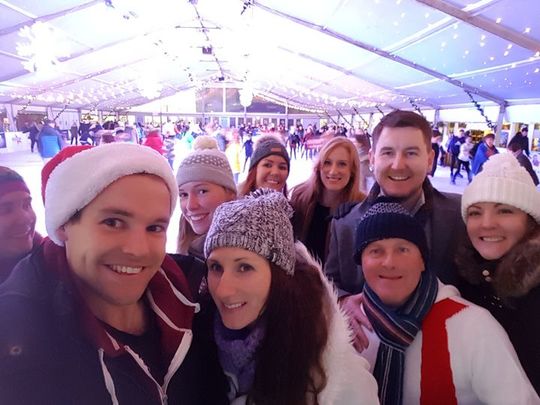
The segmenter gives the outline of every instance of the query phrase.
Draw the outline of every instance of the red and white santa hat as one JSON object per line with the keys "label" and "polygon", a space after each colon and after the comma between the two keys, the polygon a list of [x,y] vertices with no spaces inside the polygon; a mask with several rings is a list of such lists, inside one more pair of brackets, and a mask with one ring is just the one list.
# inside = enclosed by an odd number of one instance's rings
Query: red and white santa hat
{"label": "red and white santa hat", "polygon": [[122,177],[135,174],[151,174],[162,178],[170,192],[171,205],[170,212],[172,214],[176,206],[178,192],[175,177],[168,163],[159,153],[148,147],[130,143],[111,143],[95,147],[87,146],[70,146],[63,149],[48,162],[42,169],[42,196],[45,208],[45,220],[47,232],[50,239],[59,246],[63,246],[63,242],[58,238],[57,230],[63,225],[77,212],[86,206],[110,184]]}

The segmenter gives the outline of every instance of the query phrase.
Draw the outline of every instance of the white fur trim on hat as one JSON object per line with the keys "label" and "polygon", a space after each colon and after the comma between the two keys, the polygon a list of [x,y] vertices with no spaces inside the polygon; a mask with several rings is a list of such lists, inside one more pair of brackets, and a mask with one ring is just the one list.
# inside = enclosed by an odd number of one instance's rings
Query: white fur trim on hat
{"label": "white fur trim on hat", "polygon": [[167,161],[159,153],[148,147],[130,143],[112,143],[98,146],[77,153],[58,164],[52,171],[46,183],[44,198],[46,229],[51,240],[58,245],[63,246],[63,243],[58,236],[57,231],[63,225],[78,211],[87,205],[109,185],[119,178],[130,175],[143,173],[156,175],[164,180],[170,192],[171,205],[170,210],[171,216],[175,208],[178,194],[175,178]]}
{"label": "white fur trim on hat", "polygon": [[461,206],[462,216],[465,222],[468,207],[476,203],[486,202],[506,204],[517,208],[532,216],[540,224],[540,191],[536,189],[532,179],[528,172],[521,166],[517,160],[510,152],[492,155],[485,163],[481,172],[475,176],[472,182],[464,191]]}

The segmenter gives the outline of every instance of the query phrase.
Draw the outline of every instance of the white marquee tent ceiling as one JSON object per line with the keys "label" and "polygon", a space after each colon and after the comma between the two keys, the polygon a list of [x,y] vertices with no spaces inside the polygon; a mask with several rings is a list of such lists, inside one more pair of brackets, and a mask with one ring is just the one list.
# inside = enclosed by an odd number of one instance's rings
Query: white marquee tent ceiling
{"label": "white marquee tent ceiling", "polygon": [[[540,103],[540,0],[183,0],[0,0],[0,103],[109,110],[123,110],[174,94],[220,83],[249,87],[262,97],[284,103],[330,111],[373,111],[377,108],[447,108],[472,104],[468,91],[474,100],[492,105]],[[53,69],[42,69],[40,57],[55,57],[59,60]],[[32,41],[21,35],[21,29],[34,36],[33,48],[25,53],[23,47]],[[38,66],[37,72],[30,72],[22,66],[27,61]],[[204,48],[211,48],[210,54],[203,53]],[[53,42],[46,41],[53,31]]]}

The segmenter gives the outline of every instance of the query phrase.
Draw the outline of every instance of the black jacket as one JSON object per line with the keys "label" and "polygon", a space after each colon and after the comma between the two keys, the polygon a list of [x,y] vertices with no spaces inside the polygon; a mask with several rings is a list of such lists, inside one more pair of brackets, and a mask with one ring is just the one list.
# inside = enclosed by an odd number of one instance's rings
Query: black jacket
{"label": "black jacket", "polygon": [[161,398],[155,381],[148,376],[131,355],[125,353],[105,359],[106,371],[100,358],[101,353],[82,331],[76,309],[76,300],[68,283],[58,278],[54,272],[45,271],[39,254],[33,254],[19,263],[8,280],[0,288],[0,404],[89,404],[112,404],[111,387],[106,387],[107,373],[112,377],[113,389],[120,404],[145,405],[165,403],[176,404],[226,404],[225,387],[213,376],[222,373],[216,358],[210,357],[200,338],[193,339],[185,357],[164,391],[166,395]]}

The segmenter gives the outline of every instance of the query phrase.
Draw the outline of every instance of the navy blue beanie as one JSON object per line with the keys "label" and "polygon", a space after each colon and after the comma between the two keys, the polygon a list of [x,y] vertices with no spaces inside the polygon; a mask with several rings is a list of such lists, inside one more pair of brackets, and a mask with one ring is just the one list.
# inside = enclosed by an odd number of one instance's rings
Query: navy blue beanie
{"label": "navy blue beanie", "polygon": [[361,263],[361,256],[363,251],[369,244],[378,240],[397,238],[404,239],[416,245],[420,252],[427,268],[429,256],[429,251],[424,230],[419,222],[395,199],[387,197],[382,197],[377,199],[364,215],[357,228],[356,236],[355,259],[357,263]]}

